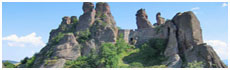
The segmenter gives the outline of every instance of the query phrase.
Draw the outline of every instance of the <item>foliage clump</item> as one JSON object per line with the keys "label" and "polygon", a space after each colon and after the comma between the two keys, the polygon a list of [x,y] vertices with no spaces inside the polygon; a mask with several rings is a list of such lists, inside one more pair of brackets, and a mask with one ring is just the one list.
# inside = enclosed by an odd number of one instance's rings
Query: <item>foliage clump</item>
{"label": "foliage clump", "polygon": [[88,29],[84,31],[80,31],[75,33],[78,38],[77,37],[77,41],[80,43],[83,43],[90,39],[91,33],[89,29]]}
{"label": "foliage clump", "polygon": [[202,61],[199,62],[196,61],[188,63],[186,67],[189,68],[203,68],[204,65]]}
{"label": "foliage clump", "polygon": [[4,68],[15,68],[17,67],[13,64],[7,61],[2,64],[6,67]]}
{"label": "foliage clump", "polygon": [[152,39],[150,40],[142,45],[141,44],[140,51],[137,52],[132,54],[131,55],[124,58],[124,61],[129,62],[127,63],[139,62],[143,64],[143,66],[147,67],[149,66],[160,65],[161,63],[162,62],[168,58],[164,57],[163,53],[165,49],[166,45],[166,40],[164,39]]}
{"label": "foliage clump", "polygon": [[127,43],[122,39],[124,37],[120,36],[117,40],[117,42],[115,44],[111,43],[103,43],[101,46],[100,51],[97,55],[93,50],[89,56],[82,56],[78,57],[78,59],[72,61],[68,61],[65,63],[65,67],[69,68],[73,68],[77,67],[76,68],[80,67],[83,68],[88,67],[86,68],[91,67],[91,68],[100,67],[113,68],[124,67],[128,67],[128,65],[124,63],[122,59],[126,56],[130,54],[130,52],[133,48],[135,46],[132,46]]}

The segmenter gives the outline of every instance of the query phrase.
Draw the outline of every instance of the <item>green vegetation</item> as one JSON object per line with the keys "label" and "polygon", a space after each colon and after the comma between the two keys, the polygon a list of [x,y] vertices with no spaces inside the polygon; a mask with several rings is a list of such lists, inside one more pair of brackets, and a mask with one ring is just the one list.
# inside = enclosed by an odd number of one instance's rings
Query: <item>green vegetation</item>
{"label": "green vegetation", "polygon": [[155,27],[156,33],[158,33],[162,31],[161,28],[163,27],[162,23],[161,25]]}
{"label": "green vegetation", "polygon": [[15,68],[17,67],[13,64],[7,61],[2,64],[6,67],[4,68]]}
{"label": "green vegetation", "polygon": [[115,44],[111,43],[103,43],[100,48],[100,51],[97,55],[93,50],[89,56],[81,56],[77,59],[76,60],[68,61],[65,63],[65,67],[68,68],[93,68],[97,67],[116,68],[129,68],[127,67],[134,68],[150,67],[153,68],[163,68],[167,67],[164,65],[160,65],[162,61],[166,60],[166,59],[163,55],[164,50],[166,45],[166,40],[164,39],[152,39],[142,45],[141,48],[135,48],[134,46],[127,44],[123,38],[123,34],[121,34],[117,39],[116,43]]}
{"label": "green vegetation", "polygon": [[91,33],[89,29],[86,29],[88,30],[76,32],[76,36],[78,36],[77,41],[80,43],[84,43],[85,41],[90,39]]}
{"label": "green vegetation", "polygon": [[188,63],[186,67],[189,68],[203,68],[204,65],[202,61],[199,62],[195,61],[194,62]]}
{"label": "green vegetation", "polygon": [[157,65],[153,66],[149,66],[148,68],[167,68],[167,66],[165,65]]}
{"label": "green vegetation", "polygon": [[96,28],[98,29],[102,27],[106,27],[107,23],[101,20],[98,19],[96,20],[95,21],[96,24],[102,24]]}
{"label": "green vegetation", "polygon": [[110,43],[104,43],[102,44],[100,49],[101,51],[97,54],[96,55],[94,51],[93,50],[89,56],[81,56],[76,60],[71,61],[67,61],[65,64],[65,67],[69,68],[70,66],[70,68],[75,67],[73,68],[78,67],[82,67],[80,68],[89,67],[93,67],[91,68],[100,67],[114,68],[121,67],[128,67],[129,65],[124,63],[122,59],[126,56],[127,56],[133,52],[134,51],[134,46],[132,46],[126,43],[125,42],[122,38],[123,38],[123,35],[120,35],[120,36],[117,40],[116,44]]}
{"label": "green vegetation", "polygon": [[22,64],[24,64],[28,62],[26,61],[30,58],[26,57],[24,59],[19,62]]}
{"label": "green vegetation", "polygon": [[27,60],[26,65],[27,68],[31,68],[33,65],[35,60],[35,56],[33,56]]}
{"label": "green vegetation", "polygon": [[47,66],[55,64],[57,61],[56,59],[51,59],[53,60],[49,59],[47,60],[45,60],[45,66]]}
{"label": "green vegetation", "polygon": [[131,63],[129,67],[132,68],[140,68],[144,67],[142,63],[138,62],[135,62]]}
{"label": "green vegetation", "polygon": [[60,40],[64,37],[65,34],[61,32],[59,32],[57,36],[56,34],[56,36],[52,38],[52,44],[58,44]]}
{"label": "green vegetation", "polygon": [[74,22],[71,23],[75,24],[79,21],[77,20],[79,19],[75,18],[71,20]]}
{"label": "green vegetation", "polygon": [[162,61],[166,60],[166,59],[163,54],[166,44],[166,40],[164,39],[152,39],[142,45],[140,48],[140,51],[138,51],[124,58],[123,60],[129,63],[138,62],[142,63],[145,67],[157,65],[161,64]]}

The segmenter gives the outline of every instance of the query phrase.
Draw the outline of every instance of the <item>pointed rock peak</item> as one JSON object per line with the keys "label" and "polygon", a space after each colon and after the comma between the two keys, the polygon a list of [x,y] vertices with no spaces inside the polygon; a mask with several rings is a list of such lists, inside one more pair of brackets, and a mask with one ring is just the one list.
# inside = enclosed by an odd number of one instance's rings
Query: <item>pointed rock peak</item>
{"label": "pointed rock peak", "polygon": [[110,13],[110,8],[108,4],[109,3],[103,2],[98,2],[96,5],[96,12],[109,13]]}
{"label": "pointed rock peak", "polygon": [[156,15],[157,25],[164,24],[165,22],[165,20],[162,16],[161,18],[161,13],[159,11]]}
{"label": "pointed rock peak", "polygon": [[137,11],[136,18],[137,22],[136,23],[138,27],[138,29],[149,28],[153,28],[153,27],[149,20],[148,21],[148,17],[145,11],[145,9],[141,9]]}
{"label": "pointed rock peak", "polygon": [[145,9],[139,9],[137,12],[136,16],[139,17],[146,17],[144,18],[148,19],[148,17],[146,13]]}
{"label": "pointed rock peak", "polygon": [[62,24],[70,24],[71,22],[71,21],[70,17],[66,16],[65,15],[62,19]]}
{"label": "pointed rock peak", "polygon": [[88,12],[89,11],[93,11],[94,7],[94,4],[90,2],[84,2],[83,5],[83,9],[84,13]]}

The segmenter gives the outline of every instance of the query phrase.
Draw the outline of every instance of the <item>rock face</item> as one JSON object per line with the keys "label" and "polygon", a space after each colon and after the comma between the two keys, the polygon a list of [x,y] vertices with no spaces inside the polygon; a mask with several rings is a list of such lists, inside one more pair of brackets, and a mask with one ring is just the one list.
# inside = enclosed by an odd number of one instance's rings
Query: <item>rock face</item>
{"label": "rock face", "polygon": [[[46,46],[37,54],[35,54],[36,59],[31,67],[35,67],[62,68],[67,60],[76,60],[80,56],[87,56],[93,51],[97,51],[94,53],[99,53],[101,44],[106,42],[115,43],[118,36],[122,34],[124,35],[123,40],[124,38],[125,42],[135,46],[138,48],[144,43],[154,38],[167,40],[166,48],[162,54],[168,59],[161,63],[171,68],[175,68],[186,67],[186,64],[192,62],[197,61],[201,61],[204,63],[203,67],[212,68],[210,67],[219,68],[225,68],[227,67],[220,59],[212,47],[203,43],[201,27],[199,21],[195,15],[191,11],[182,13],[179,13],[174,16],[172,20],[167,20],[165,23],[164,18],[160,17],[160,13],[157,13],[156,18],[157,22],[157,26],[152,26],[150,22],[148,21],[148,17],[144,9],[137,10],[136,18],[137,22],[136,23],[138,29],[134,30],[124,29],[118,29],[115,22],[110,10],[108,3],[98,2],[95,9],[93,3],[87,2],[83,2],[83,9],[84,13],[80,17],[78,21],[76,16],[71,16],[71,18],[66,16],[62,18],[62,21],[58,28],[51,30],[49,40]],[[25,64],[21,64],[20,67],[25,67]],[[82,40],[79,39],[83,36]]]}
{"label": "rock face", "polygon": [[[66,60],[74,60],[78,57],[82,55],[81,54],[80,47],[81,47],[76,40],[76,39],[72,33],[71,33],[64,35],[64,36],[57,45],[53,46],[52,49],[49,50],[54,52],[51,53],[51,57],[48,57],[52,59],[47,59],[48,63],[50,60],[50,64],[45,64],[47,63],[42,64],[41,67],[64,67],[64,64]],[[54,62],[51,62],[52,61]]]}
{"label": "rock face", "polygon": [[216,54],[212,48],[212,47],[203,44],[202,33],[199,21],[196,17],[193,12],[189,11],[190,12],[179,13],[175,15],[173,19],[174,24],[177,26],[177,38],[179,50],[180,57],[184,58],[186,59],[182,61],[186,62],[201,61],[205,64],[204,67],[213,67],[224,68],[226,67]]}
{"label": "rock face", "polygon": [[179,47],[182,51],[192,47],[192,45],[197,45],[203,43],[202,35],[201,26],[200,28],[200,23],[196,17],[193,12],[189,11],[189,12],[182,13],[178,13],[177,15],[173,17],[173,21],[177,27],[178,28],[177,33],[178,36],[177,36],[179,44]]}
{"label": "rock face", "polygon": [[138,29],[149,28],[153,28],[152,24],[149,22],[148,17],[145,11],[145,9],[141,9],[137,11],[136,18],[137,22],[136,22]]}
{"label": "rock face", "polygon": [[161,13],[159,11],[156,16],[157,24],[158,25],[164,24],[165,23],[165,19],[161,17]]}
{"label": "rock face", "polygon": [[117,35],[118,31],[118,30],[115,24],[116,24],[110,11],[110,8],[108,4],[106,3],[104,3],[100,2],[96,4],[96,16],[95,20],[96,19],[95,23],[92,27],[92,30],[91,30],[93,34],[92,33],[92,37],[96,40],[95,41],[101,42],[99,43],[104,42],[115,42],[116,40]]}
{"label": "rock face", "polygon": [[83,8],[84,14],[79,17],[79,22],[76,26],[76,31],[84,31],[88,29],[94,22],[95,18],[95,12],[93,3],[89,2],[84,2],[83,4]]}
{"label": "rock face", "polygon": [[169,59],[162,64],[168,65],[168,67],[173,68],[178,68],[182,66],[182,61],[178,53],[179,53],[178,47],[178,43],[176,37],[176,28],[174,24],[170,21],[168,21],[165,23],[168,28],[168,33],[169,31],[168,35],[169,34],[168,38],[168,42],[164,53],[164,55]]}

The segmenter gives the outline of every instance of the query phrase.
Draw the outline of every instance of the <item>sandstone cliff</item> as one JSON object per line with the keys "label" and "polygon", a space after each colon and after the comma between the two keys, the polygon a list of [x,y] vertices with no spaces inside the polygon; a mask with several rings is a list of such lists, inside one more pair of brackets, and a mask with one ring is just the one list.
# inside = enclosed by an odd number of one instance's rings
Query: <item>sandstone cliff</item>
{"label": "sandstone cliff", "polygon": [[[215,68],[225,68],[227,67],[220,59],[216,53],[211,46],[204,43],[202,37],[202,31],[199,20],[197,18],[194,13],[190,11],[182,13],[178,13],[170,20],[165,21],[163,17],[161,17],[159,12],[156,16],[157,24],[153,26],[148,19],[145,9],[141,9],[137,11],[136,18],[137,30],[130,30],[118,29],[115,21],[110,10],[108,3],[100,2],[96,4],[96,8],[94,8],[94,4],[89,2],[83,2],[83,8],[84,13],[80,16],[78,21],[77,16],[68,17],[66,16],[62,18],[62,21],[58,28],[51,30],[49,40],[47,44],[39,53],[34,55],[34,61],[30,67],[36,67],[61,68],[65,66],[66,61],[70,61],[78,59],[78,57],[83,56],[89,56],[92,51],[97,51],[93,53],[96,55],[101,53],[100,47],[104,43],[110,43],[115,44],[119,40],[118,36],[123,35],[124,42],[136,47],[134,48],[137,49],[142,48],[143,44],[150,41],[152,39],[161,39],[167,41],[161,48],[164,48],[163,52],[156,54],[166,58],[168,58],[159,63],[153,63],[155,64],[164,65],[171,68],[177,68],[186,67],[188,62],[189,63],[196,61],[199,62],[203,62],[203,65],[200,67]],[[28,64],[21,64],[20,67],[28,67]],[[124,65],[132,65],[124,60]],[[95,66],[98,67],[103,67],[103,63]],[[152,46],[152,48],[159,48],[158,46]],[[128,56],[133,56],[131,55],[125,55]],[[147,58],[150,59],[155,59],[153,58]]]}

